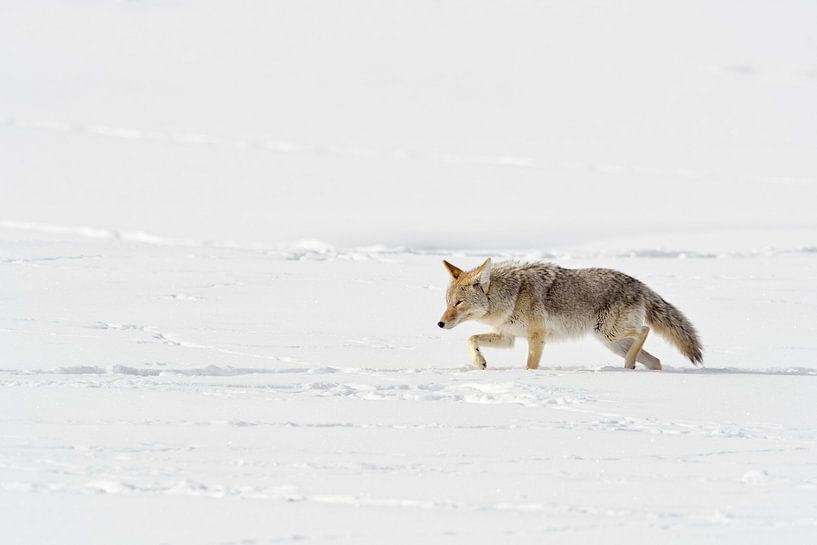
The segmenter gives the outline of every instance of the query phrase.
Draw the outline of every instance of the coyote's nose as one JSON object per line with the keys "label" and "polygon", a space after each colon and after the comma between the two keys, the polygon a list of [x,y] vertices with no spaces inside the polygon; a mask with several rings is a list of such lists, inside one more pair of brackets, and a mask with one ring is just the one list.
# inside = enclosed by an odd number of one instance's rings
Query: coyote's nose
{"label": "coyote's nose", "polygon": [[443,321],[441,321],[437,324],[440,328],[444,328],[445,324]]}

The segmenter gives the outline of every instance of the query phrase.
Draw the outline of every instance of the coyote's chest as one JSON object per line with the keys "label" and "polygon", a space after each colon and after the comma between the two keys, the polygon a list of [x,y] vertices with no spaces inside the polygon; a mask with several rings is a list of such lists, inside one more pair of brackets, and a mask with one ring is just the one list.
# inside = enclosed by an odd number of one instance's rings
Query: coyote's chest
{"label": "coyote's chest", "polygon": [[534,326],[534,318],[527,313],[513,312],[508,312],[491,316],[487,316],[480,321],[490,326],[500,333],[517,337],[527,337]]}
{"label": "coyote's chest", "polygon": [[535,313],[514,311],[497,316],[488,316],[480,321],[492,327],[498,332],[516,337],[528,338],[532,333],[543,333],[546,340],[551,341],[574,338],[584,335],[587,331],[587,325],[585,321],[541,311]]}

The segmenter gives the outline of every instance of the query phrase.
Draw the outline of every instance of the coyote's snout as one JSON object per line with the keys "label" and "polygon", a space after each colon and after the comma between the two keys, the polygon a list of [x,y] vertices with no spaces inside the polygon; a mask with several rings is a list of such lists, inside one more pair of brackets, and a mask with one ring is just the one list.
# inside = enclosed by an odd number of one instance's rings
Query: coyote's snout
{"label": "coyote's snout", "polygon": [[485,369],[486,361],[480,350],[480,346],[512,347],[517,336],[527,338],[529,346],[527,368],[537,368],[546,341],[578,337],[590,332],[611,350],[625,359],[625,368],[634,369],[636,360],[651,369],[661,369],[660,360],[642,348],[651,328],[671,342],[695,365],[702,364],[702,348],[695,328],[682,313],[637,279],[611,269],[567,269],[548,263],[523,264],[503,263],[492,266],[490,258],[475,269],[465,272],[447,261],[443,262],[452,279],[446,294],[446,309],[437,325],[445,329],[451,329],[463,321],[476,320],[491,326],[495,332],[471,336],[467,342],[475,366]]}

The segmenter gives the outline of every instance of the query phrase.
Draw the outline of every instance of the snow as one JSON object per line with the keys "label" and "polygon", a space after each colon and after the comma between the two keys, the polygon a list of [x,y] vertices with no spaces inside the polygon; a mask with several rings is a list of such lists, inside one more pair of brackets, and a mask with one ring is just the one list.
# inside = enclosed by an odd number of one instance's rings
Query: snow
{"label": "snow", "polygon": [[[701,543],[810,542],[817,526],[814,395],[817,391],[814,253],[799,251],[696,257],[566,255],[556,260],[566,266],[609,265],[639,276],[684,309],[704,333],[707,369],[695,369],[663,341],[648,339],[667,370],[626,372],[618,358],[590,340],[547,346],[541,370],[524,371],[524,345],[509,351],[488,351],[489,371],[478,371],[467,362],[465,337],[480,328],[470,323],[448,332],[436,328],[446,277],[439,256],[396,251],[270,250],[158,244],[39,230],[2,230],[4,297],[0,410],[4,413],[0,499],[17,543],[47,543],[68,535],[76,543],[268,543],[298,541],[365,543],[434,541],[535,542],[548,535],[565,542],[654,540]],[[482,260],[471,255],[458,258],[464,264]]]}
{"label": "snow", "polygon": [[[27,544],[514,543],[812,543],[817,539],[817,225],[816,221],[817,8],[809,3],[512,2],[417,1],[409,3],[44,0],[3,2],[0,12],[0,106],[0,524],[3,543]],[[487,350],[488,371],[471,367],[464,341],[481,326],[466,323],[448,332],[437,328],[447,280],[441,259],[466,267],[488,258],[551,261],[567,267],[610,266],[642,279],[691,318],[703,335],[706,368],[697,370],[661,339],[651,335],[646,344],[663,361],[664,372],[625,371],[621,360],[591,339],[546,346],[541,369],[525,371],[525,342],[510,350]]]}

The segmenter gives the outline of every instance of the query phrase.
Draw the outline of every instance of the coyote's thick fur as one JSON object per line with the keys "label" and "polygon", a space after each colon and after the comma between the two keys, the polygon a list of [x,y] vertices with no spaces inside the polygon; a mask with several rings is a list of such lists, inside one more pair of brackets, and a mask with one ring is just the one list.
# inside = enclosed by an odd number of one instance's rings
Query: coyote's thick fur
{"label": "coyote's thick fur", "polygon": [[651,328],[671,342],[695,365],[702,364],[702,347],[694,326],[681,312],[640,281],[621,272],[603,268],[568,269],[547,263],[502,263],[492,266],[490,258],[472,271],[464,271],[444,260],[444,264],[452,278],[446,296],[447,307],[437,326],[449,329],[466,320],[476,320],[492,327],[494,332],[470,336],[468,344],[473,363],[480,368],[486,368],[486,361],[480,350],[480,346],[512,347],[517,336],[527,338],[529,344],[527,368],[538,368],[545,341],[577,337],[591,333],[615,353],[625,358],[624,367],[634,369],[636,360],[651,369],[661,369],[661,362],[642,347]]}

